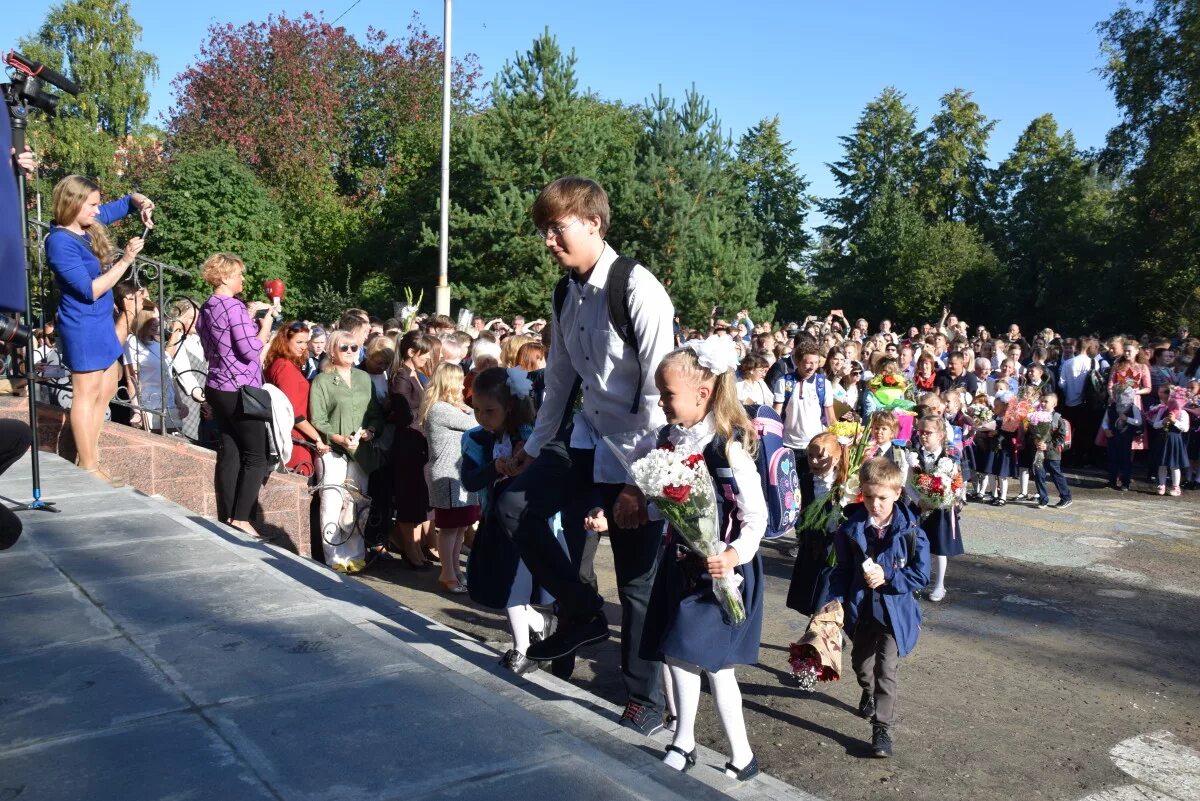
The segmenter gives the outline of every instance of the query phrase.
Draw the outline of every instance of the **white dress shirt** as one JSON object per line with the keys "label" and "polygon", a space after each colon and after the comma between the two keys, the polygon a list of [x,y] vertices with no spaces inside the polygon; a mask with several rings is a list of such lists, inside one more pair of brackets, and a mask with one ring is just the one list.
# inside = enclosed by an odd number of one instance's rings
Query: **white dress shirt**
{"label": "white dress shirt", "polygon": [[[663,286],[642,264],[634,267],[628,283],[628,310],[638,342],[638,352],[622,340],[610,324],[605,287],[617,253],[607,244],[585,284],[570,279],[561,315],[555,317],[552,342],[545,371],[546,394],[532,434],[523,447],[534,458],[557,434],[577,374],[582,380],[582,412],[575,417],[576,425],[585,424],[595,442],[605,435],[637,431],[652,432],[666,423],[653,377],[658,364],[673,348],[673,305]],[[593,479],[601,483],[626,483],[628,479],[625,469],[606,447],[596,446]],[[631,412],[640,372],[642,389],[636,412]]]}
{"label": "white dress shirt", "polygon": [[1064,393],[1065,406],[1072,407],[1080,405],[1083,401],[1083,392],[1086,378],[1090,372],[1095,359],[1086,355],[1082,354],[1069,359],[1062,365],[1060,375],[1060,385]]}
{"label": "white dress shirt", "polygon": [[[768,511],[757,466],[739,442],[735,440],[729,444],[728,453],[730,468],[738,489],[735,499],[740,527],[739,536],[729,545],[737,551],[740,565],[748,564],[757,552],[768,522]],[[668,431],[667,438],[675,447],[677,453],[683,455],[700,454],[715,436],[713,417],[711,412],[706,418],[689,429],[673,424]],[[719,506],[725,502],[719,496],[717,502]]]}

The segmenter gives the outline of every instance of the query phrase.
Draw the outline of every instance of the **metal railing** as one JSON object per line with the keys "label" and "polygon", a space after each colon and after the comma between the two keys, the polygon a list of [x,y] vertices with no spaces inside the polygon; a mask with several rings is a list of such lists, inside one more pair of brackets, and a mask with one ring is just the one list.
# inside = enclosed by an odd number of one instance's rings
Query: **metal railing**
{"label": "metal railing", "polygon": [[[167,387],[171,386],[178,392],[185,391],[179,376],[189,371],[176,370],[168,353],[168,347],[177,345],[181,347],[188,332],[187,325],[177,329],[175,323],[183,323],[182,319],[172,313],[176,304],[182,302],[191,305],[193,326],[200,308],[192,298],[182,295],[167,295],[165,274],[190,277],[191,273],[177,266],[140,255],[135,256],[130,279],[138,289],[149,289],[144,282],[148,282],[154,287],[153,298],[159,309],[159,321],[157,343],[161,387],[157,409],[147,407],[137,395],[131,397],[127,387],[120,389],[111,403],[126,407],[142,415],[144,430],[152,430],[146,419],[147,413],[157,415],[156,425],[159,433],[165,436],[173,407],[169,407]],[[46,268],[45,241],[51,225],[39,220],[29,220],[29,227],[37,238],[37,253],[36,295],[44,324],[48,320],[50,279]],[[46,359],[43,355],[41,372],[31,363],[25,366],[30,391],[35,393],[37,387],[45,388],[47,398],[52,393],[58,397],[60,407],[62,397],[71,390],[70,375],[45,376]],[[47,353],[44,336],[39,349]],[[121,342],[122,353],[126,352],[127,342]]]}

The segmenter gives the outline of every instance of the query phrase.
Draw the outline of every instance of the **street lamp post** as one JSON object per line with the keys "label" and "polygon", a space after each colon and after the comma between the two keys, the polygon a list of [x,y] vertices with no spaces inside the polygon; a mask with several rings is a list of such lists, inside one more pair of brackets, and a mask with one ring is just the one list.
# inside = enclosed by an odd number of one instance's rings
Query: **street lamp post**
{"label": "street lamp post", "polygon": [[444,0],[444,48],[441,165],[440,225],[439,230],[439,273],[435,300],[437,313],[446,315],[450,314],[450,288],[448,282],[448,246],[449,210],[451,97],[451,80],[452,74],[451,51],[451,34],[452,0]]}

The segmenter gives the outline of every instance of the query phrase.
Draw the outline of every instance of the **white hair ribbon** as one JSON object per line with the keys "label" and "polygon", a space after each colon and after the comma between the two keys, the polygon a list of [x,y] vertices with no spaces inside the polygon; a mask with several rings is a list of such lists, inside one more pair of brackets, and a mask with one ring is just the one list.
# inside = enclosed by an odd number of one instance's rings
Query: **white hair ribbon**
{"label": "white hair ribbon", "polygon": [[714,335],[704,340],[690,340],[683,345],[695,353],[699,364],[715,375],[720,375],[737,369],[739,362],[736,346],[731,338]]}
{"label": "white hair ribbon", "polygon": [[506,383],[510,392],[514,397],[523,399],[531,396],[533,389],[533,383],[528,377],[527,371],[518,367],[511,367],[506,370],[507,376]]}

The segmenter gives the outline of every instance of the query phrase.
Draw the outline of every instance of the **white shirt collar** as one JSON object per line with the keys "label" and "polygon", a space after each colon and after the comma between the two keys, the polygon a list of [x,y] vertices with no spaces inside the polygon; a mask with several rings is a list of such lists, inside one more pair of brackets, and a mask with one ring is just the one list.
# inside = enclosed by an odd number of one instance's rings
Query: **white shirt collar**
{"label": "white shirt collar", "polygon": [[668,439],[680,450],[690,453],[700,453],[705,445],[712,439],[715,431],[715,422],[711,411],[705,418],[689,428],[684,428],[678,425],[674,425],[668,435]]}

